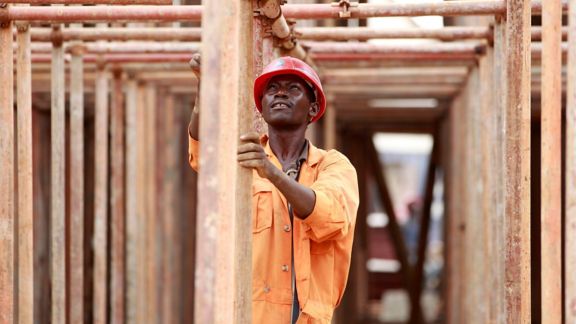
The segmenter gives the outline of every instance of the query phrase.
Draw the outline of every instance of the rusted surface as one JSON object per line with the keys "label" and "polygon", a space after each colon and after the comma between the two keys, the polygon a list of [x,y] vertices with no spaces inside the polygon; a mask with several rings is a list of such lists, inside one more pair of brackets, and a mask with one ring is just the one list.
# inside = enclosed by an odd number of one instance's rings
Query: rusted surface
{"label": "rusted surface", "polygon": [[80,50],[74,50],[72,56],[70,67],[70,191],[70,225],[72,229],[70,232],[70,313],[69,317],[71,322],[82,324],[84,317],[84,243],[84,231],[79,229],[84,229],[84,111],[84,76],[82,54]]}
{"label": "rusted surface", "polygon": [[[200,149],[200,169],[198,187],[200,192],[198,206],[197,250],[195,314],[195,323],[251,323],[252,280],[251,216],[251,193],[252,171],[240,168],[235,161],[239,135],[251,129],[252,113],[245,108],[252,106],[253,63],[252,58],[253,6],[251,1],[237,0],[231,1],[217,0],[204,3],[205,19],[202,39],[212,41],[203,43],[202,52],[207,64],[202,65],[203,80],[201,90],[200,138],[202,142]],[[225,44],[227,51],[220,50]]]}
{"label": "rusted surface", "polygon": [[59,7],[35,6],[30,8],[18,7],[10,7],[4,18],[10,20],[32,21],[69,23],[72,22],[118,22],[141,21],[152,22],[197,21],[201,19],[203,9],[202,6],[81,6]]}
{"label": "rusted surface", "polygon": [[337,112],[336,108],[333,103],[334,98],[330,96],[327,99],[327,107],[323,121],[324,123],[323,129],[324,133],[324,150],[337,149]]}
{"label": "rusted surface", "polygon": [[[350,16],[344,19],[350,19],[376,17],[421,16],[433,16],[437,15],[446,17],[451,16],[501,15],[507,13],[506,1],[500,0],[479,1],[473,0],[471,1],[460,1],[438,2],[432,3],[428,1],[406,3],[358,4],[358,6],[349,8]],[[327,19],[332,18],[339,19],[342,8],[328,4],[302,4],[284,5],[282,9],[283,13],[286,18],[297,19]],[[530,2],[534,13],[540,13],[542,10],[542,2],[539,0]],[[567,0],[562,0],[563,10],[567,10]]]}
{"label": "rusted surface", "polygon": [[100,4],[119,5],[171,5],[173,0],[95,0],[31,0],[4,0],[5,3],[23,3],[35,5],[58,4],[83,4],[96,5]]}
{"label": "rusted surface", "polygon": [[17,63],[16,69],[17,81],[17,111],[18,149],[17,153],[18,177],[18,284],[18,322],[22,324],[33,324],[34,316],[34,263],[33,210],[32,133],[31,53],[30,48],[30,35],[29,26],[24,23],[17,23],[17,38],[18,48],[16,57]]}
{"label": "rusted surface", "polygon": [[[491,152],[491,148],[494,144],[491,138],[498,129],[493,128],[495,123],[493,119],[495,114],[494,103],[494,47],[489,47],[485,56],[480,58],[478,67],[479,79],[478,85],[481,100],[477,112],[478,146],[481,150],[477,157],[479,165],[478,178],[481,190],[478,194],[479,205],[478,209],[481,226],[479,230],[483,243],[476,245],[482,247],[480,256],[481,260],[480,276],[482,289],[479,298],[482,306],[479,321],[490,322],[495,290],[490,288],[485,283],[490,281],[499,274],[492,271],[495,243],[494,233],[491,228],[497,217],[493,200],[501,186],[497,186],[494,182],[493,172],[491,161],[496,158]],[[479,148],[472,148],[477,151]],[[473,95],[472,100],[476,100]]]}
{"label": "rusted surface", "polygon": [[[137,249],[136,254],[137,263],[136,274],[136,288],[137,292],[136,305],[136,315],[134,321],[128,316],[128,323],[134,324],[146,322],[147,316],[147,266],[146,268],[148,251],[147,242],[147,205],[148,201],[146,183],[148,175],[146,167],[147,165],[147,124],[147,87],[143,84],[138,84],[137,93],[135,124],[136,141],[134,143],[137,162],[135,166],[136,172],[135,188],[136,192],[137,208],[137,245],[144,248]],[[128,214],[128,222],[129,238],[131,230],[130,214]],[[131,105],[131,90],[129,85],[128,91],[130,107]],[[131,136],[131,128],[127,124],[128,135]],[[129,160],[133,160],[132,155],[127,152]],[[132,117],[131,108],[130,108],[128,118]],[[128,170],[128,176],[130,177],[132,171]],[[131,186],[128,186],[128,193],[130,194]],[[131,295],[130,289],[128,295],[129,299]],[[132,304],[128,299],[129,305]]]}
{"label": "rusted surface", "polygon": [[95,126],[95,179],[94,204],[95,208],[94,215],[94,255],[93,322],[96,324],[104,324],[107,320],[107,275],[108,268],[107,255],[108,243],[107,245],[108,215],[108,153],[109,147],[108,138],[109,126],[108,122],[109,116],[108,87],[108,74],[102,65],[98,72],[96,81]]}
{"label": "rusted surface", "polygon": [[468,39],[490,39],[492,36],[492,31],[487,27],[451,27],[447,27],[434,29],[416,28],[393,29],[385,28],[353,27],[305,27],[295,28],[298,38],[303,40],[336,41],[360,40],[379,39],[414,38],[431,38],[446,41],[450,41]]}
{"label": "rusted surface", "polygon": [[[14,231],[14,210],[15,206],[14,185],[15,178],[14,173],[14,141],[13,78],[12,23],[3,23],[0,27],[0,70],[0,115],[0,164],[3,170],[0,174],[0,324],[11,324],[14,319],[14,295],[15,291],[14,282]],[[0,13],[8,9],[0,8]]]}
{"label": "rusted surface", "polygon": [[[400,3],[362,4],[358,4],[358,6],[349,8],[351,19],[357,18],[380,17],[405,16],[427,16],[431,15],[450,16],[475,15],[490,15],[498,13],[502,14],[506,12],[506,6],[505,1],[499,0],[494,1],[455,1],[430,3],[432,2]],[[301,19],[315,19],[340,18],[341,7],[333,6],[329,4],[296,4],[282,7],[284,15],[288,18]]]}
{"label": "rusted surface", "polygon": [[[201,37],[201,28],[193,27],[183,27],[179,28],[165,27],[148,28],[144,27],[140,28],[117,28],[100,29],[96,28],[91,29],[85,28],[66,28],[62,30],[62,37],[64,41],[76,40],[91,41],[103,40],[114,41],[200,41]],[[51,40],[52,34],[51,29],[45,28],[33,28],[31,32],[33,41],[38,41],[47,42]]]}
{"label": "rusted surface", "polygon": [[566,115],[566,136],[565,163],[565,234],[564,232],[565,248],[564,259],[565,265],[565,290],[564,311],[566,323],[572,323],[576,322],[576,254],[570,252],[576,250],[576,0],[570,0],[569,27],[569,54],[567,71],[568,75]]}
{"label": "rusted surface", "polygon": [[126,83],[126,110],[125,121],[126,145],[125,149],[126,173],[126,323],[131,324],[139,323],[136,321],[138,314],[138,294],[142,293],[139,287],[139,276],[138,276],[140,261],[138,257],[139,249],[143,248],[139,244],[139,226],[141,222],[141,215],[138,209],[139,200],[138,191],[141,184],[138,181],[140,176],[138,172],[138,150],[139,152],[138,141],[137,126],[140,122],[138,119],[138,109],[143,110],[138,105],[138,88],[137,81],[131,78]]}
{"label": "rusted surface", "polygon": [[506,309],[506,323],[526,323],[531,321],[530,256],[530,121],[530,31],[531,15],[530,0],[507,0],[507,6],[505,48],[506,57],[505,72],[503,83],[508,84],[504,94],[504,130],[506,134],[504,148],[504,197],[505,265],[505,293],[504,302]]}
{"label": "rusted surface", "polygon": [[[162,63],[177,62],[186,63],[191,59],[192,55],[187,53],[183,54],[175,53],[177,54],[139,54],[136,53],[132,54],[105,54],[101,56],[93,54],[86,54],[84,57],[84,62],[89,63],[97,63],[101,62],[112,63],[128,63],[132,62],[145,63]],[[51,59],[50,55],[37,54],[33,54],[32,59],[32,63],[49,63]]]}
{"label": "rusted surface", "polygon": [[542,15],[542,46],[541,123],[541,247],[541,305],[542,323],[562,323],[562,259],[562,225],[561,210],[562,200],[561,180],[562,160],[561,156],[562,134],[561,114],[562,110],[562,79],[561,72],[562,66],[561,35],[562,13],[561,2],[557,1],[544,1]]}
{"label": "rusted surface", "polygon": [[66,319],[66,284],[65,245],[66,239],[65,222],[65,125],[65,75],[64,50],[61,45],[55,44],[52,54],[51,113],[51,200],[50,235],[51,283],[51,315],[52,323],[64,323]]}
{"label": "rusted surface", "polygon": [[485,45],[481,43],[477,42],[443,43],[421,44],[383,44],[359,43],[324,42],[305,42],[304,45],[310,48],[311,55],[319,57],[319,54],[386,54],[392,57],[404,57],[410,55],[418,55],[424,57],[428,55],[436,57],[441,56],[451,57],[451,55],[460,57],[464,56],[473,57],[485,51]]}
{"label": "rusted surface", "polygon": [[[447,26],[448,27],[431,29],[421,28],[394,29],[367,27],[298,27],[294,29],[298,39],[303,40],[340,41],[378,39],[413,38],[431,38],[446,41],[469,39],[493,39],[493,32],[489,27]],[[201,41],[201,28],[195,27],[183,27],[175,28],[169,27],[143,28],[121,28],[96,29],[66,28],[62,29],[62,37],[64,41],[76,40],[91,41],[103,40],[114,41]],[[32,28],[31,33],[32,41],[47,42],[51,41],[52,33],[51,28]],[[537,41],[542,39],[542,28],[534,25],[531,29],[532,40]],[[562,39],[567,40],[568,28],[562,27]]]}
{"label": "rusted surface", "polygon": [[160,323],[159,300],[160,302],[159,286],[162,282],[159,282],[160,261],[162,252],[158,246],[158,198],[157,165],[158,154],[157,139],[158,128],[156,121],[158,112],[157,105],[157,92],[154,84],[150,83],[146,85],[146,98],[144,110],[145,116],[144,127],[145,150],[144,154],[145,158],[145,201],[146,205],[145,222],[145,256],[146,262],[144,266],[146,279],[144,308],[145,314],[145,322]]}
{"label": "rusted surface", "polygon": [[[490,109],[483,112],[490,113],[489,120],[490,163],[489,168],[492,172],[491,188],[492,192],[490,199],[491,210],[493,214],[489,229],[490,237],[493,243],[490,248],[491,261],[488,265],[491,276],[488,281],[491,288],[490,299],[490,321],[500,323],[505,321],[506,309],[504,300],[505,292],[505,254],[501,252],[505,242],[505,234],[504,225],[505,221],[504,210],[505,205],[504,168],[504,128],[503,109],[507,83],[503,82],[505,74],[506,55],[505,32],[506,26],[501,17],[497,17],[495,27],[494,48],[492,52],[493,56],[493,82],[491,86],[492,100],[493,104]],[[501,143],[501,145],[495,145],[491,143]]]}
{"label": "rusted surface", "polygon": [[[96,54],[117,53],[126,54],[137,53],[141,54],[156,53],[186,53],[190,54],[198,51],[200,47],[200,43],[186,42],[165,42],[161,43],[155,42],[98,42],[94,43],[88,43],[84,44],[85,51],[90,54]],[[47,43],[34,43],[32,46],[32,53],[43,53],[50,52],[51,48],[51,44]],[[66,50],[69,51],[74,48],[74,44],[65,46]]]}
{"label": "rusted surface", "polygon": [[111,323],[123,323],[125,316],[125,202],[125,198],[124,145],[125,128],[124,119],[124,98],[122,86],[122,70],[113,70],[114,77],[112,84],[112,102],[110,114],[110,119],[111,137],[110,141],[111,166],[110,191],[111,225],[111,263],[110,267],[111,273],[110,297],[111,309]]}

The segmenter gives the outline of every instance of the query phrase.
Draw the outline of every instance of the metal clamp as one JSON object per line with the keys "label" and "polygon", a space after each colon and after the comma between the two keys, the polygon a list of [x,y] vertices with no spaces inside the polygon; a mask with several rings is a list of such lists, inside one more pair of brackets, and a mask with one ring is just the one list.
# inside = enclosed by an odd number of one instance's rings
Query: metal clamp
{"label": "metal clamp", "polygon": [[339,13],[339,17],[342,18],[349,18],[351,17],[351,13],[350,8],[353,7],[358,7],[358,2],[354,2],[352,3],[348,0],[340,0],[337,2],[330,3],[332,7],[339,7],[342,9]]}

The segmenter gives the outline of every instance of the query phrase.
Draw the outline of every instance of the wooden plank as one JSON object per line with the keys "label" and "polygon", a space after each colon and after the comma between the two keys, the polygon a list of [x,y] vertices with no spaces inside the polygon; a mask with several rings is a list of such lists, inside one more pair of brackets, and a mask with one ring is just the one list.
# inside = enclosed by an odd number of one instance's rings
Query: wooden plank
{"label": "wooden plank", "polygon": [[[414,287],[411,296],[411,305],[419,305],[421,300],[422,291],[424,279],[424,265],[426,257],[426,253],[428,246],[428,236],[430,227],[431,215],[431,208],[434,196],[434,187],[436,179],[436,171],[438,160],[438,153],[440,149],[438,136],[434,136],[433,146],[429,156],[425,188],[423,195],[424,198],[419,233],[417,259],[413,274],[413,283]],[[422,307],[411,307],[410,322],[414,323],[423,321]]]}
{"label": "wooden plank", "polygon": [[108,76],[104,66],[100,66],[97,76],[96,82],[95,125],[95,194],[94,229],[94,267],[93,310],[93,322],[96,324],[103,324],[107,322],[107,283],[108,271],[107,252],[108,246],[107,241],[108,219],[108,148],[109,143],[108,136],[109,127]]}
{"label": "wooden plank", "polygon": [[560,0],[554,1],[543,1],[542,20],[543,29],[542,34],[542,46],[541,123],[541,243],[541,305],[542,323],[562,323],[562,276],[558,275],[562,272],[562,218],[561,213],[562,197],[561,180],[562,160],[561,156],[562,136],[562,125],[561,121],[562,105],[562,57],[561,42],[562,8]]}
{"label": "wooden plank", "polygon": [[51,313],[52,323],[64,323],[66,319],[66,265],[65,248],[66,239],[65,190],[65,131],[66,127],[65,118],[65,74],[64,51],[62,44],[54,43],[52,55],[51,108],[51,204],[50,231],[51,231],[50,244],[51,272],[51,300],[52,304]]}
{"label": "wooden plank", "polygon": [[[213,41],[203,43],[202,53],[205,58],[210,58],[210,64],[202,65],[203,82],[201,88],[202,98],[200,120],[201,155],[199,181],[198,219],[197,237],[198,245],[196,281],[195,319],[197,323],[251,323],[252,278],[251,196],[252,171],[240,168],[236,162],[236,155],[239,135],[249,131],[253,115],[245,108],[253,105],[252,93],[253,73],[252,57],[253,43],[253,5],[251,1],[235,0],[217,0],[204,3],[204,25],[202,37]],[[228,50],[222,52],[221,47],[225,45]],[[218,215],[228,215],[233,216],[224,218]]]}
{"label": "wooden plank", "polygon": [[[13,90],[13,53],[12,48],[13,44],[12,27],[12,22],[3,22],[0,26],[0,68],[0,113],[0,163],[6,171],[0,172],[0,324],[11,324],[14,320],[14,292],[14,268],[14,222],[15,212],[14,179],[14,116],[13,103],[14,99]],[[10,7],[0,8],[1,14]]]}
{"label": "wooden plank", "polygon": [[138,271],[140,263],[138,258],[139,248],[139,227],[140,223],[138,206],[139,202],[138,190],[139,186],[138,151],[138,141],[137,126],[140,121],[138,119],[138,109],[143,110],[138,105],[138,86],[137,82],[134,78],[130,78],[126,83],[126,111],[125,122],[126,144],[125,150],[126,158],[126,322],[129,324],[136,324],[138,309],[138,294],[141,293],[138,284]]}
{"label": "wooden plank", "polygon": [[84,95],[84,87],[82,50],[77,47],[72,50],[72,57],[70,67],[70,191],[70,227],[75,230],[70,230],[70,313],[69,318],[72,323],[83,323],[84,315],[83,307],[84,303],[84,210]]}
{"label": "wooden plank", "polygon": [[570,251],[576,251],[576,0],[570,0],[569,23],[569,50],[567,66],[568,77],[566,115],[565,183],[565,224],[564,241],[565,287],[564,314],[566,323],[572,323],[576,322],[576,255]]}
{"label": "wooden plank", "polygon": [[34,237],[33,205],[32,138],[32,103],[31,80],[31,54],[30,45],[31,39],[29,25],[25,23],[17,23],[17,41],[18,45],[17,56],[17,113],[18,173],[18,288],[18,322],[22,324],[33,324],[34,316]]}
{"label": "wooden plank", "polygon": [[110,194],[111,222],[111,284],[110,288],[111,294],[111,323],[123,323],[125,316],[125,216],[125,200],[124,179],[125,175],[124,166],[124,138],[125,134],[124,113],[124,98],[122,86],[122,70],[113,70],[112,93],[112,101],[110,122],[111,132],[110,154],[111,156],[111,190]]}
{"label": "wooden plank", "polygon": [[503,115],[505,131],[504,144],[504,186],[505,190],[504,207],[504,220],[505,244],[503,249],[505,269],[505,291],[504,302],[506,309],[506,322],[513,323],[526,323],[531,321],[530,252],[530,197],[530,55],[530,46],[531,2],[527,0],[507,0],[506,31],[505,37],[506,45],[506,54],[505,73],[503,81],[507,86],[504,95]]}

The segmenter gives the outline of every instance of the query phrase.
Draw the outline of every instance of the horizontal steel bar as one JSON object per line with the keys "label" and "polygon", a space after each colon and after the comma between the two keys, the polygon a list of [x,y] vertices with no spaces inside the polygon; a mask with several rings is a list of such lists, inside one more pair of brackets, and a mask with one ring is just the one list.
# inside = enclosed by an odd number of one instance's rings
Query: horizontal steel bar
{"label": "horizontal steel bar", "polygon": [[[301,40],[310,40],[337,41],[378,39],[417,38],[428,38],[446,41],[469,39],[492,39],[492,31],[489,27],[477,26],[449,26],[449,27],[429,29],[421,28],[388,29],[384,28],[356,27],[295,27],[295,36]],[[177,28],[169,27],[119,28],[115,27],[103,29],[97,28],[63,28],[60,35],[64,41],[78,40],[89,41],[107,40],[112,41],[201,41],[201,27],[181,27]],[[51,28],[31,28],[31,36],[33,41],[46,42],[51,42],[54,35]],[[542,29],[538,26],[532,26],[532,41],[541,40]],[[567,27],[562,27],[562,34],[563,41],[567,36]]]}
{"label": "horizontal steel bar", "polygon": [[112,21],[116,22],[127,21],[156,21],[160,22],[183,21],[197,21],[201,20],[202,10],[202,6],[190,6],[83,6],[61,7],[24,7],[16,6],[8,7],[4,13],[0,13],[0,20],[15,20],[28,21],[51,22],[105,22]]}
{"label": "horizontal steel bar", "polygon": [[[340,17],[341,8],[327,4],[295,4],[282,6],[283,17],[296,19],[359,18],[401,16],[428,16],[432,15],[447,16],[488,15],[502,15],[506,13],[505,0],[429,2],[407,3],[363,4],[349,8],[350,16]],[[187,6],[124,6],[56,7],[9,7],[0,14],[0,20],[15,20],[53,22],[81,22],[134,21],[159,21],[163,22],[176,21],[200,21],[202,14],[202,6]],[[532,13],[537,14],[541,12],[542,8],[541,0],[532,1]],[[563,11],[567,11],[568,5],[566,0],[562,0]]]}
{"label": "horizontal steel bar", "polygon": [[[164,53],[160,54],[131,54],[116,53],[112,54],[107,54],[103,55],[93,54],[87,54],[82,57],[85,63],[97,63],[101,62],[110,63],[129,63],[133,62],[146,63],[171,63],[178,62],[185,63],[189,62],[192,57],[192,54],[168,54]],[[32,54],[32,63],[51,63],[51,54]],[[70,57],[66,55],[66,60],[69,61]]]}
{"label": "horizontal steel bar", "polygon": [[2,0],[2,3],[24,4],[37,5],[62,4],[82,4],[97,5],[101,4],[112,5],[172,5],[172,0]]}
{"label": "horizontal steel bar", "polygon": [[[108,28],[104,29],[96,28],[64,28],[61,32],[61,36],[64,41],[76,40],[89,41],[105,40],[114,41],[201,41],[201,28],[194,27],[190,28],[186,27],[175,28],[169,27],[161,27],[153,28],[139,27],[137,28]],[[33,41],[51,42],[53,35],[52,28],[31,28],[31,36]]]}
{"label": "horizontal steel bar", "polygon": [[[151,42],[117,43],[89,43],[81,45],[71,45],[65,46],[65,50],[69,51],[78,46],[88,53],[100,54],[111,53],[138,53],[142,54],[151,53],[186,53],[191,54],[200,50],[200,43],[165,43]],[[52,50],[52,43],[34,43],[31,47],[33,53],[48,52]]]}

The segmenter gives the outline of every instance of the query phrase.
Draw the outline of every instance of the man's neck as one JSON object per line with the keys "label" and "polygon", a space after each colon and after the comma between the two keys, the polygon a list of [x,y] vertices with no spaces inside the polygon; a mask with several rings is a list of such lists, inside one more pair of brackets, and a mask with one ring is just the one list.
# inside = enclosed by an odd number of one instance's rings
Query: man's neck
{"label": "man's neck", "polygon": [[274,154],[282,164],[293,162],[300,154],[305,141],[305,134],[306,128],[291,130],[279,130],[269,127],[268,134],[270,147]]}

